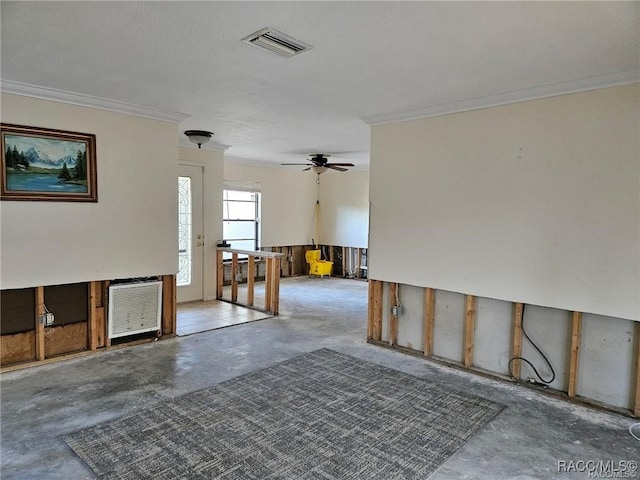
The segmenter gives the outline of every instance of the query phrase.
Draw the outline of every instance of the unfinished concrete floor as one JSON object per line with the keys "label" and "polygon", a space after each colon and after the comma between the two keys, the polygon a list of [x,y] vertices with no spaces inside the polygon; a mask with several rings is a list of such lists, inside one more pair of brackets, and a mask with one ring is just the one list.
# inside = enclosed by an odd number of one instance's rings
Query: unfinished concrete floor
{"label": "unfinished concrete floor", "polygon": [[281,281],[281,315],[274,318],[153,343],[102,352],[53,364],[1,374],[1,478],[6,479],[94,479],[92,474],[59,439],[59,435],[134,413],[169,398],[212,385],[318,348],[326,347],[428,379],[436,383],[492,399],[508,407],[438,470],[431,479],[514,479],[593,478],[586,472],[558,473],[558,462],[599,461],[640,461],[640,443],[626,431],[634,419],[567,403],[527,389],[434,364],[422,359],[365,343],[368,287],[365,282],[332,278],[323,280],[301,277]]}

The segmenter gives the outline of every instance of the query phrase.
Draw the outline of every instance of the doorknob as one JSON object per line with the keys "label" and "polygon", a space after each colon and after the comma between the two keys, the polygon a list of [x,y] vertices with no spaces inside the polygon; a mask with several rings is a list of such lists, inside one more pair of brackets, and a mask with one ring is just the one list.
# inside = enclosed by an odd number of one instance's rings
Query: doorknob
{"label": "doorknob", "polygon": [[199,240],[203,238],[203,236],[199,234],[196,238]]}
{"label": "doorknob", "polygon": [[203,242],[197,242],[196,245],[197,247],[201,247],[203,244]]}

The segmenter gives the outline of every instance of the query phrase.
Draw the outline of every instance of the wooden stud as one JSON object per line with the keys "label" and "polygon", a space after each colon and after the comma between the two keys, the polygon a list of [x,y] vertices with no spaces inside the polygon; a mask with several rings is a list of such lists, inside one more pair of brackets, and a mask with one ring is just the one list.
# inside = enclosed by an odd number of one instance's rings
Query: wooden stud
{"label": "wooden stud", "polygon": [[90,291],[93,303],[93,309],[90,309],[90,328],[93,328],[89,341],[89,345],[91,349],[103,347],[105,346],[105,316],[106,308],[105,301],[106,295],[104,289],[104,282],[98,281],[90,283],[95,284],[90,286]]}
{"label": "wooden stud", "polygon": [[577,389],[577,378],[579,363],[579,355],[581,339],[582,312],[572,312],[572,327],[571,350],[570,357],[569,376],[568,397],[575,397]]}
{"label": "wooden stud", "polygon": [[232,253],[231,280],[231,302],[237,302],[238,292],[238,282],[236,277],[238,273],[238,254],[234,252]]}
{"label": "wooden stud", "polygon": [[333,246],[329,246],[329,261],[333,262],[334,260],[334,248]]}
{"label": "wooden stud", "polygon": [[96,345],[97,348],[105,347],[105,343],[106,333],[105,335],[106,327],[106,307],[97,307],[95,315],[96,337],[97,340]]}
{"label": "wooden stud", "polygon": [[216,256],[217,282],[216,289],[216,299],[223,299],[224,273],[223,252],[217,249]]}
{"label": "wooden stud", "polygon": [[88,286],[89,290],[89,316],[87,328],[88,342],[88,348],[91,350],[96,350],[98,346],[99,337],[97,321],[97,312],[98,292],[101,291],[101,282],[91,281]]}
{"label": "wooden stud", "polygon": [[433,352],[433,331],[434,323],[435,301],[435,290],[432,288],[426,288],[425,291],[424,312],[423,335],[423,352],[425,356],[431,356]]}
{"label": "wooden stud", "polygon": [[249,256],[248,260],[247,295],[247,306],[254,306],[254,299],[255,277],[256,273],[255,266],[256,268],[255,260],[255,256]]}
{"label": "wooden stud", "polygon": [[177,322],[176,316],[177,312],[176,299],[176,275],[164,275],[162,278],[163,283],[162,294],[162,335],[175,335],[177,328],[176,324]]}
{"label": "wooden stud", "polygon": [[381,341],[382,336],[382,323],[383,293],[383,281],[371,280],[374,284],[373,307],[373,340]]}
{"label": "wooden stud", "polygon": [[288,249],[288,255],[289,271],[289,275],[294,277],[295,273],[294,250],[295,249],[291,245]]}
{"label": "wooden stud", "polygon": [[[512,344],[512,358],[522,356],[522,324],[524,308],[523,303],[514,303],[514,324]],[[521,360],[517,359],[512,362],[511,372],[514,378],[519,379],[521,374]]]}
{"label": "wooden stud", "polygon": [[347,274],[346,273],[346,264],[347,266],[346,257],[346,251],[345,247],[342,247],[342,277],[345,278],[346,278]]}
{"label": "wooden stud", "polygon": [[368,304],[367,319],[367,340],[374,340],[373,333],[374,328],[373,315],[374,293],[374,281],[368,281],[368,301],[367,306]]}
{"label": "wooden stud", "polygon": [[469,368],[473,365],[474,345],[474,339],[476,316],[476,297],[472,295],[466,295],[466,305],[464,337],[465,345],[463,359],[464,366]]}
{"label": "wooden stud", "polygon": [[637,351],[636,366],[636,372],[635,391],[636,389],[635,397],[634,414],[636,417],[640,417],[640,322],[636,322],[635,326],[636,334],[636,347]]}
{"label": "wooden stud", "polygon": [[356,252],[357,258],[357,264],[355,273],[355,277],[357,278],[361,278],[362,276],[361,272],[362,260],[362,250],[361,248],[357,248],[357,254]]}
{"label": "wooden stud", "polygon": [[271,309],[270,311],[272,314],[277,316],[279,313],[279,283],[281,267],[281,257],[277,257],[273,259],[274,264],[272,271],[272,281],[271,294],[272,298],[271,303]]}
{"label": "wooden stud", "polygon": [[[100,308],[105,306],[104,301],[104,295],[103,282],[101,281],[95,281],[95,286],[93,294],[94,294],[95,307]],[[91,285],[89,286],[90,290],[90,294],[91,292]]]}
{"label": "wooden stud", "polygon": [[271,311],[271,304],[272,296],[271,298],[272,284],[272,269],[274,268],[273,263],[273,258],[267,258],[266,261],[265,284],[265,289],[264,302],[265,304],[264,309],[269,312]]}
{"label": "wooden stud", "polygon": [[35,336],[36,356],[36,360],[45,360],[45,327],[42,318],[45,313],[44,291],[44,287],[40,286],[35,289],[36,294],[35,317]]}
{"label": "wooden stud", "polygon": [[[277,253],[282,253],[282,248],[280,247],[273,247],[271,250],[272,252]],[[282,271],[281,274],[282,276]]]}
{"label": "wooden stud", "polygon": [[[397,344],[398,328],[398,316],[396,315],[390,314],[390,318],[388,326],[388,342],[391,347]],[[389,306],[397,306],[398,283],[390,283],[389,296]]]}
{"label": "wooden stud", "polygon": [[105,308],[104,310],[105,313],[104,318],[104,328],[103,332],[104,344],[105,347],[111,347],[111,340],[108,333],[108,324],[109,320],[108,315],[108,311],[106,308],[108,306],[109,298],[109,290],[110,282],[111,281],[107,280],[102,282],[103,297],[103,304]]}

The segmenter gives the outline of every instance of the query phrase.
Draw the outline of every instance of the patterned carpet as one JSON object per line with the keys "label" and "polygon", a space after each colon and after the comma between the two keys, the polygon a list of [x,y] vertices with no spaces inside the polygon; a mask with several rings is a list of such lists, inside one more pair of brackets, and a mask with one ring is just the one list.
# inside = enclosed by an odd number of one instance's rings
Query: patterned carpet
{"label": "patterned carpet", "polygon": [[422,379],[327,349],[321,349],[199,391],[184,395],[129,417],[102,424],[62,437],[64,441],[100,478],[109,479],[326,479],[425,479],[503,409],[501,404],[447,389]]}

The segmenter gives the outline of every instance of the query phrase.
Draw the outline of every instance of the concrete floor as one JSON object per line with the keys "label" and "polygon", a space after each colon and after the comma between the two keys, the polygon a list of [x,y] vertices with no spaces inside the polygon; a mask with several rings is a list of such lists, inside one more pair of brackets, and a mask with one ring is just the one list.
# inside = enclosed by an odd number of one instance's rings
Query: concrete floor
{"label": "concrete floor", "polygon": [[558,472],[558,462],[601,461],[640,461],[640,443],[626,431],[634,419],[567,403],[531,390],[434,364],[423,359],[365,343],[367,286],[365,282],[332,278],[323,280],[301,277],[281,281],[281,316],[255,322],[148,344],[101,352],[83,357],[8,373],[1,374],[1,461],[0,474],[3,479],[94,479],[91,473],[57,437],[63,434],[136,412],[169,398],[218,383],[321,347],[330,348],[428,379],[436,383],[492,399],[508,407],[437,471],[431,479],[516,479],[593,478],[585,471],[564,474]]}

